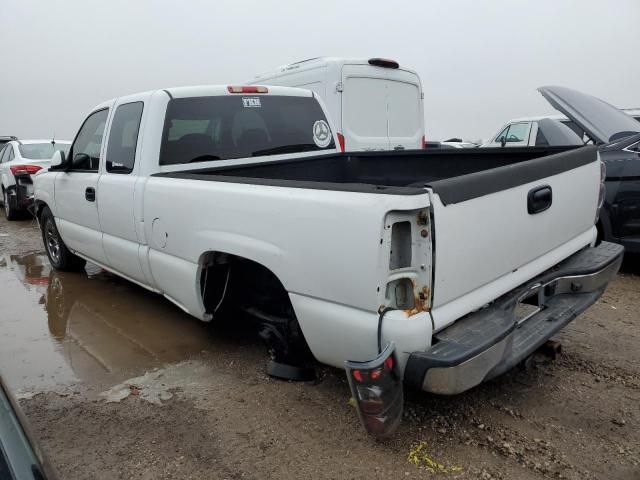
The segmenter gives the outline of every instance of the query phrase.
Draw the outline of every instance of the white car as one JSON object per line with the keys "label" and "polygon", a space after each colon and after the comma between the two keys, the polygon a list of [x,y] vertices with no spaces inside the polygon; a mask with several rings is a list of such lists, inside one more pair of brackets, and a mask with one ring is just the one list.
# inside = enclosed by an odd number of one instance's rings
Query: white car
{"label": "white car", "polygon": [[342,151],[397,150],[424,148],[425,134],[422,85],[417,73],[393,60],[377,58],[363,59],[354,59],[334,57],[318,57],[286,65],[257,76],[250,82],[256,84],[285,86],[309,89],[322,99],[333,120],[340,146]]}
{"label": "white car", "polygon": [[492,147],[519,147],[534,146],[543,147],[551,145],[581,145],[587,141],[584,131],[573,122],[563,115],[548,115],[517,118],[511,120],[505,124],[491,140],[479,146],[483,148]]}
{"label": "white car", "polygon": [[[558,123],[569,128],[585,144],[593,141],[585,130],[573,120],[562,114],[534,116],[511,119],[505,124],[492,139],[482,144],[481,147],[512,147],[535,146],[564,146],[573,144],[580,145],[568,134],[565,128],[563,133],[558,127]],[[640,109],[632,109],[620,109],[640,122]],[[546,99],[547,91],[555,87],[540,87],[539,91]],[[551,105],[558,110],[557,105]]]}
{"label": "white car", "polygon": [[[335,131],[321,100],[309,90],[268,86],[201,86],[158,90],[110,100],[97,106],[85,120],[67,156],[56,151],[51,168],[35,177],[35,209],[50,264],[57,270],[81,269],[86,259],[167,298],[202,321],[216,321],[221,317],[254,321],[272,356],[267,373],[289,379],[309,379],[315,361],[345,369],[363,422],[372,435],[389,434],[402,418],[402,384],[438,394],[460,393],[502,373],[520,362],[597,300],[622,261],[623,246],[604,242],[596,245],[597,232],[594,223],[603,198],[603,171],[596,147],[556,148],[552,155],[539,149],[443,149],[339,153]],[[528,304],[526,313],[515,307]]]}
{"label": "white car", "polygon": [[2,199],[7,220],[14,220],[27,210],[33,201],[33,176],[42,169],[49,167],[51,157],[56,150],[68,151],[71,142],[65,141],[41,140],[19,140],[15,139],[6,143],[0,152],[0,172]]}

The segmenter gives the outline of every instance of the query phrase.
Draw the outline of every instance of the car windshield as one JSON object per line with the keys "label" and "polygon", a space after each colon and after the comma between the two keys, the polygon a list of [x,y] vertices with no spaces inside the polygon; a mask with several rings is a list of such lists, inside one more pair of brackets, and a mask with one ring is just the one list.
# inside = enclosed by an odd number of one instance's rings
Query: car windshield
{"label": "car windshield", "polygon": [[333,137],[325,116],[317,100],[311,97],[265,95],[228,95],[209,97],[181,98],[171,100],[167,109],[159,164],[166,165],[312,151],[335,148]]}
{"label": "car windshield", "polygon": [[47,160],[52,158],[54,151],[60,150],[64,151],[65,156],[68,152],[70,144],[64,144],[47,142],[45,143],[39,143],[23,144],[19,145],[19,148],[21,156],[26,159],[37,160]]}

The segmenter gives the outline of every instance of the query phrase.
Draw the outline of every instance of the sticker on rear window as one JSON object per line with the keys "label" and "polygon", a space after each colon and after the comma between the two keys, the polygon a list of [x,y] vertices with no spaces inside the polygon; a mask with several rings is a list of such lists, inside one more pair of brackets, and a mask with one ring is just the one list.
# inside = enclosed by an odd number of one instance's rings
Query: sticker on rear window
{"label": "sticker on rear window", "polygon": [[246,108],[260,108],[261,106],[260,98],[258,97],[242,97],[243,105]]}
{"label": "sticker on rear window", "polygon": [[325,120],[319,120],[314,123],[313,128],[313,139],[315,144],[320,148],[324,148],[328,146],[331,142],[331,132],[329,126]]}

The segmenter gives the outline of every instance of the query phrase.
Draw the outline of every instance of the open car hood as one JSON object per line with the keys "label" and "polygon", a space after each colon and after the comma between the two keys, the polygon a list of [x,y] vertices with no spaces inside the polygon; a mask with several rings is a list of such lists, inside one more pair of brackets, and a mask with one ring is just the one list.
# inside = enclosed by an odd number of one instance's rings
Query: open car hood
{"label": "open car hood", "polygon": [[600,99],[584,93],[564,87],[556,86],[545,86],[537,89],[545,99],[557,110],[565,115],[579,126],[598,144],[605,144],[640,132],[640,123],[619,109],[607,103]]}

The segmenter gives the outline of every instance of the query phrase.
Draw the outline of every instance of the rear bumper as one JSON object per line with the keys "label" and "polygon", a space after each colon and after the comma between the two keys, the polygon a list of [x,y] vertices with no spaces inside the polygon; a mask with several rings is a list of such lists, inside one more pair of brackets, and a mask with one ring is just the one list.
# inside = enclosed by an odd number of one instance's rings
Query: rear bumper
{"label": "rear bumper", "polygon": [[[465,316],[449,327],[434,335],[434,343],[427,351],[410,353],[404,375],[404,381],[413,387],[438,394],[457,394],[505,372],[524,359],[596,301],[604,291],[608,283],[617,273],[621,265],[624,248],[617,244],[604,242],[597,246],[584,249],[542,274],[498,299],[490,306]],[[536,303],[540,309],[524,318],[516,317],[516,306],[525,299],[536,297]]]}

